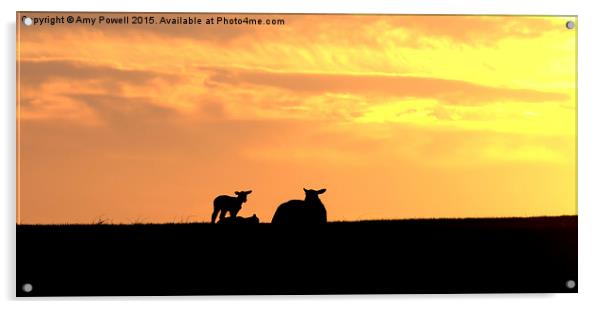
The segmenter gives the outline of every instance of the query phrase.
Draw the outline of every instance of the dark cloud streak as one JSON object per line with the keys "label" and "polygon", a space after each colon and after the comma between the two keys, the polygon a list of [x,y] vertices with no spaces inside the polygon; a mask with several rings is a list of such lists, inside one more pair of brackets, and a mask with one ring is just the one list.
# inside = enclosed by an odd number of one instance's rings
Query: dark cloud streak
{"label": "dark cloud streak", "polygon": [[562,101],[567,99],[567,95],[562,93],[541,91],[529,89],[507,88],[487,86],[463,81],[423,77],[380,75],[319,74],[315,73],[281,73],[262,71],[240,70],[201,67],[200,70],[209,72],[210,76],[208,85],[217,84],[224,84],[239,87],[250,85],[280,88],[293,92],[317,94],[330,93],[349,93],[361,95],[374,95],[386,97],[415,98],[431,98],[436,99],[445,104],[460,105],[480,105],[509,100],[513,101],[526,102]]}
{"label": "dark cloud streak", "polygon": [[117,82],[127,82],[135,84],[142,84],[151,81],[152,79],[159,78],[175,82],[181,79],[177,75],[145,70],[130,70],[120,69],[108,66],[88,64],[75,61],[63,60],[34,61],[32,60],[22,60],[19,62],[20,76],[20,82],[25,85],[30,86],[37,86],[49,80],[57,79],[74,80],[72,81],[85,80],[103,80]]}

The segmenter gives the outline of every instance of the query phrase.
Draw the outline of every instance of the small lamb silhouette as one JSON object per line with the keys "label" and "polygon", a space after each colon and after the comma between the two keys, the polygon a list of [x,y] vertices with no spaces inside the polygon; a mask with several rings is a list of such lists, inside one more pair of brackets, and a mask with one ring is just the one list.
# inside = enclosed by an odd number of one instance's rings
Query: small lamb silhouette
{"label": "small lamb silhouette", "polygon": [[217,222],[219,223],[217,224],[259,224],[260,220],[254,213],[252,217],[226,217]]}
{"label": "small lamb silhouette", "polygon": [[326,209],[317,195],[325,193],[327,189],[315,190],[309,190],[304,188],[305,194],[305,200],[291,200],[280,205],[276,211],[271,222],[275,224],[322,224],[327,222],[327,214]]}
{"label": "small lamb silhouette", "polygon": [[211,223],[215,223],[216,219],[219,213],[220,221],[223,220],[228,212],[230,213],[230,217],[236,217],[238,213],[241,209],[243,203],[247,201],[247,195],[253,191],[251,190],[247,191],[235,191],[236,197],[224,195],[220,195],[214,199],[214,210],[211,219]]}

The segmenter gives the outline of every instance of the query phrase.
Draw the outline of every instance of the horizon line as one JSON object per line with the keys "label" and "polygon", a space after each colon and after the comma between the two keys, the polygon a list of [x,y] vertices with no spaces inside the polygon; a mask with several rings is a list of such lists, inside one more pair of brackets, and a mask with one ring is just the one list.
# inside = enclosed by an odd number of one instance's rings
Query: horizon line
{"label": "horizon line", "polygon": [[[346,220],[327,221],[327,224],[348,223],[388,222],[407,221],[416,221],[459,220],[492,220],[515,219],[536,219],[553,218],[574,217],[578,217],[578,214],[567,214],[563,215],[546,215],[530,216],[488,217],[435,217],[413,218],[379,219]],[[205,221],[157,222],[145,222],[123,223],[114,223],[103,221],[99,222],[81,223],[16,223],[16,226],[124,226],[147,225],[186,225],[203,224],[212,225],[211,221]],[[258,224],[271,224],[271,222],[261,222]],[[242,224],[233,224],[237,226]],[[216,225],[222,225],[217,223],[216,223]]]}

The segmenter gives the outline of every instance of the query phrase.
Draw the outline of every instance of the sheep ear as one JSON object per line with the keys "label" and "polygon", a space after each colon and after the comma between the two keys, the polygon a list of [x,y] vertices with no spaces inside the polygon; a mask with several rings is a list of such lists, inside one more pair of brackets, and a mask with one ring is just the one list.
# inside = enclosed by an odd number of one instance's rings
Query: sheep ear
{"label": "sheep ear", "polygon": [[308,190],[304,188],[302,189],[306,192],[308,192]]}
{"label": "sheep ear", "polygon": [[318,194],[322,194],[326,192],[326,189],[325,188],[317,191]]}
{"label": "sheep ear", "polygon": [[235,194],[238,195],[242,192],[239,191],[235,191]]}
{"label": "sheep ear", "polygon": [[246,191],[246,194],[248,194],[252,193],[252,190],[248,190],[250,191]]}

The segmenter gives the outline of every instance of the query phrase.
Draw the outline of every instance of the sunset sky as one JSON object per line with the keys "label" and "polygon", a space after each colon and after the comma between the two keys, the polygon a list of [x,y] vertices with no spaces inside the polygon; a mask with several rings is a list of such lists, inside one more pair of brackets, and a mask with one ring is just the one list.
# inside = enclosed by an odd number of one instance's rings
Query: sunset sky
{"label": "sunset sky", "polygon": [[[405,218],[576,215],[576,29],[568,30],[564,24],[575,17],[324,15],[270,15],[285,20],[285,25],[91,25],[17,26],[18,130],[18,220],[22,223],[89,223],[103,217],[115,223],[209,221],[214,197],[240,190],[254,190],[239,215],[250,216],[255,212],[262,222],[269,222],[277,206],[287,200],[304,198],[303,188],[328,189],[322,196],[330,221]],[[232,14],[241,17],[265,18],[269,16]],[[198,14],[203,19],[226,14]],[[26,14],[31,17],[45,17],[48,13]]]}

